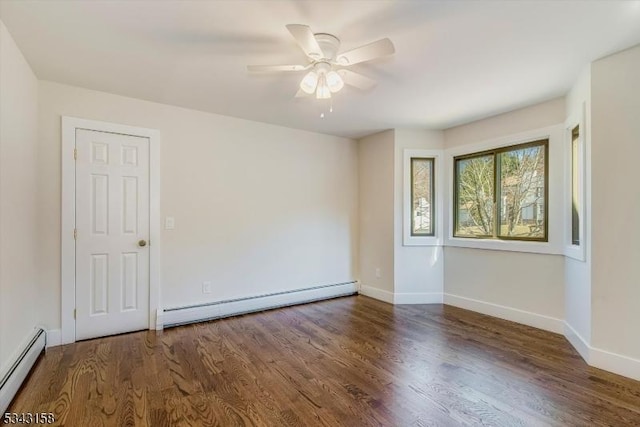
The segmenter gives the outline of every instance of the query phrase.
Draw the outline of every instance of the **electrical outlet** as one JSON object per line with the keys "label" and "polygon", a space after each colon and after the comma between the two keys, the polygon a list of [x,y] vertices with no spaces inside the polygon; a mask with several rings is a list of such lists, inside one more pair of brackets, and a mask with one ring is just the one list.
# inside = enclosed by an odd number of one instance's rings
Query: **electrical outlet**
{"label": "electrical outlet", "polygon": [[375,274],[376,278],[381,278],[381,270],[379,267],[375,269]]}
{"label": "electrical outlet", "polygon": [[206,281],[202,283],[202,290],[203,294],[208,294],[212,293],[212,285],[210,281]]}

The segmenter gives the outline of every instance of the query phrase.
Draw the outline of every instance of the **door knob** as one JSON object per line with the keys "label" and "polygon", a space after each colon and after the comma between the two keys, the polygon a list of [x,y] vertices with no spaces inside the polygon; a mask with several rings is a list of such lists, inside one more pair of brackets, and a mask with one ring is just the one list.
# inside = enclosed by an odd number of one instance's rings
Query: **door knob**
{"label": "door knob", "polygon": [[143,247],[145,247],[147,245],[147,241],[145,240],[139,240],[138,242],[138,246]]}

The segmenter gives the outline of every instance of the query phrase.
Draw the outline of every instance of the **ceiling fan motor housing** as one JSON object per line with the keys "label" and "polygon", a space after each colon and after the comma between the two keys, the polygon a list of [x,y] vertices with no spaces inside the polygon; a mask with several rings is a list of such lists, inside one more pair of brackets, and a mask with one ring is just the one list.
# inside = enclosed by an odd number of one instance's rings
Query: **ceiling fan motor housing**
{"label": "ceiling fan motor housing", "polygon": [[313,35],[321,49],[324,56],[323,58],[313,58],[316,60],[335,61],[340,45],[340,40],[333,35],[325,33],[317,33]]}
{"label": "ceiling fan motor housing", "polygon": [[331,64],[322,60],[323,61],[316,62],[313,67],[313,71],[317,73],[319,75],[328,73],[332,69]]}

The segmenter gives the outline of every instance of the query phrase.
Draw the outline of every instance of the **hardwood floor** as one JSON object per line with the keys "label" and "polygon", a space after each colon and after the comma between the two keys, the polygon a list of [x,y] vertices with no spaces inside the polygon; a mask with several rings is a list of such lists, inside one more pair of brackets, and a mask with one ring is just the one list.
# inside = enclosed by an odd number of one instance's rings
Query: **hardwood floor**
{"label": "hardwood floor", "polygon": [[250,426],[450,426],[463,425],[518,426],[640,426],[640,382],[588,367],[562,336],[448,306],[434,305],[394,306],[361,296],[344,298],[169,329],[161,333],[141,332],[87,341],[49,350],[41,359],[9,410],[13,412],[55,412],[57,425],[80,426]]}

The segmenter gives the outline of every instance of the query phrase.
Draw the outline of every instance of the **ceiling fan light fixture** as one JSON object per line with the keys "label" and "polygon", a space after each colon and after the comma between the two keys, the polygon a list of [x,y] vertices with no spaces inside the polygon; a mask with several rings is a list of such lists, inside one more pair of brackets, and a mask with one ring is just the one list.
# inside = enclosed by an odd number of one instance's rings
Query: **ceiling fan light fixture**
{"label": "ceiling fan light fixture", "polygon": [[326,82],[329,88],[332,93],[335,93],[341,90],[344,86],[344,82],[338,73],[334,71],[330,71],[326,76]]}
{"label": "ceiling fan light fixture", "polygon": [[327,99],[331,98],[331,92],[327,82],[326,74],[321,74],[318,83],[316,91],[316,98],[319,99]]}
{"label": "ceiling fan light fixture", "polygon": [[314,71],[310,71],[302,80],[300,83],[300,89],[304,91],[304,92],[308,94],[313,94],[316,90],[317,85],[318,87],[318,75]]}
{"label": "ceiling fan light fixture", "polygon": [[295,93],[296,98],[315,94],[316,99],[330,99],[333,93],[339,92],[346,85],[352,86],[365,91],[375,86],[375,81],[361,74],[351,71],[346,67],[394,54],[395,50],[393,43],[387,37],[339,54],[341,42],[336,36],[326,33],[314,33],[308,25],[298,24],[288,24],[286,27],[306,56],[307,60],[303,65],[247,65],[248,72],[272,72],[279,71],[290,72],[303,71],[307,72],[299,84],[299,90]]}
{"label": "ceiling fan light fixture", "polygon": [[318,86],[318,88],[316,94],[317,99],[327,99],[331,98],[331,92],[328,87],[329,86],[324,85],[322,86]]}

